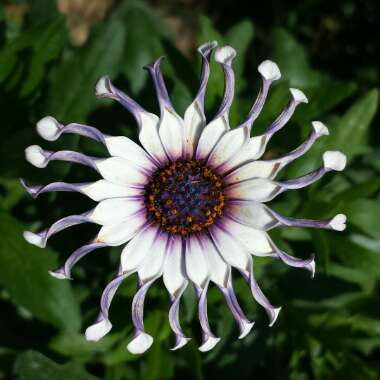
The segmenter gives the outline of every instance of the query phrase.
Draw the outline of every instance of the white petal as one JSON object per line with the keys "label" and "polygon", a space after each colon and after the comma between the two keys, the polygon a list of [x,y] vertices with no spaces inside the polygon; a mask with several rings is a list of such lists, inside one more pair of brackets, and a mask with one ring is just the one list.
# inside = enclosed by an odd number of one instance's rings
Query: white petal
{"label": "white petal", "polygon": [[105,95],[109,94],[110,91],[109,90],[107,84],[108,77],[106,76],[102,76],[98,81],[96,84],[95,89],[95,93],[97,97],[101,97]]}
{"label": "white petal", "polygon": [[258,178],[252,179],[235,184],[232,185],[227,188],[229,198],[234,199],[250,200],[258,202],[266,202],[273,199],[277,195],[279,190],[281,190],[280,186],[274,182],[266,179]]}
{"label": "white petal", "polygon": [[258,66],[258,70],[264,79],[268,80],[273,81],[277,80],[281,78],[281,73],[276,63],[273,63],[275,62],[269,60],[265,60]]}
{"label": "white petal", "polygon": [[122,244],[126,242],[136,235],[141,227],[146,223],[146,219],[145,214],[141,213],[137,213],[132,215],[128,220],[114,225],[103,226],[100,230],[97,237],[97,242],[101,242],[111,246],[117,246]]}
{"label": "white petal", "polygon": [[269,178],[273,176],[273,174],[279,166],[279,162],[263,161],[257,161],[249,162],[239,167],[229,174],[224,178],[224,184],[231,184],[243,181],[254,178]]}
{"label": "white petal", "polygon": [[237,202],[231,203],[228,207],[228,212],[229,216],[238,222],[257,229],[266,230],[274,226],[278,222],[272,215],[268,207],[262,204],[256,202],[246,201]]}
{"label": "white petal", "polygon": [[116,224],[126,219],[140,210],[144,208],[144,204],[142,200],[133,198],[114,198],[101,201],[94,209],[89,216],[90,220],[95,223],[103,225]]}
{"label": "white petal", "polygon": [[128,351],[132,353],[133,354],[141,354],[143,353],[150,348],[153,342],[153,338],[152,336],[148,334],[143,332],[139,332],[134,338],[127,346]]}
{"label": "white petal", "polygon": [[141,129],[139,133],[139,139],[142,145],[149,154],[153,157],[160,163],[164,163],[168,160],[162,144],[160,138],[158,131],[159,119],[156,115],[149,113],[143,112],[139,114],[141,121]]}
{"label": "white petal", "polygon": [[249,129],[245,127],[241,127],[229,131],[225,133],[217,143],[215,147],[211,153],[207,161],[209,165],[213,167],[217,167],[223,164],[231,159],[234,155],[240,151],[249,138]]}
{"label": "white petal", "polygon": [[141,264],[144,260],[153,245],[155,238],[157,234],[158,228],[154,226],[149,226],[137,234],[124,248],[121,254],[121,267],[123,272],[131,272],[137,269]]}
{"label": "white petal", "polygon": [[147,183],[148,178],[146,174],[138,167],[131,162],[124,159],[120,157],[113,157],[97,161],[96,165],[101,175],[107,180],[113,183],[121,185],[127,185],[142,186]]}
{"label": "white petal", "polygon": [[199,107],[199,103],[196,99],[186,110],[184,116],[184,136],[185,152],[188,157],[192,157],[200,135],[202,131],[205,126],[206,122],[205,116]]}
{"label": "white petal", "polygon": [[212,242],[209,237],[205,236],[201,240],[205,256],[207,261],[210,274],[210,279],[215,283],[225,288],[227,285],[229,270],[228,266],[222,258],[216,248]]}
{"label": "white petal", "polygon": [[345,168],[347,160],[346,156],[341,152],[339,151],[326,151],[323,155],[323,160],[325,168],[326,168],[337,171],[341,171]]}
{"label": "white petal", "polygon": [[214,348],[216,344],[220,341],[221,338],[215,337],[210,337],[212,336],[208,337],[206,341],[199,347],[199,351],[204,352],[210,351],[210,350]]}
{"label": "white petal", "polygon": [[185,275],[184,266],[184,258],[182,254],[182,242],[180,238],[176,238],[171,241],[170,246],[168,250],[167,258],[165,263],[163,275],[163,280],[168,292],[172,295],[176,294],[187,282]]}
{"label": "white petal", "polygon": [[203,287],[208,279],[209,275],[208,267],[203,248],[201,245],[199,240],[195,237],[192,237],[186,240],[185,262],[187,275],[190,280],[199,287]]}
{"label": "white petal", "polygon": [[105,138],[105,143],[109,153],[113,156],[121,157],[127,160],[132,162],[136,165],[141,167],[149,171],[155,170],[156,166],[152,161],[144,150],[138,145],[134,142],[128,138],[124,136],[110,136]]}
{"label": "white petal", "polygon": [[226,262],[232,266],[238,268],[242,270],[248,270],[249,260],[248,252],[246,249],[237,239],[227,232],[216,225],[214,225],[210,230],[213,239],[220,253]]}
{"label": "white petal", "polygon": [[176,114],[169,110],[165,107],[163,111],[162,118],[159,125],[159,135],[165,150],[168,156],[173,160],[179,159],[183,155],[184,133],[184,123],[182,119]]}
{"label": "white petal", "polygon": [[86,340],[91,341],[97,341],[99,340],[107,334],[112,329],[112,325],[110,321],[107,319],[102,319],[99,321],[92,325],[87,328],[85,334]]}
{"label": "white petal", "polygon": [[92,199],[96,201],[100,201],[105,199],[121,197],[134,196],[143,195],[143,189],[124,186],[118,185],[105,180],[100,180],[88,185],[84,185],[81,189],[81,192],[85,194]]}
{"label": "white petal", "polygon": [[274,256],[276,255],[270,243],[269,237],[267,233],[263,231],[244,225],[227,217],[222,220],[223,225],[228,232],[239,240],[247,249],[250,253],[259,256]]}
{"label": "white petal", "polygon": [[261,157],[264,152],[268,139],[267,135],[259,135],[249,139],[248,143],[244,145],[238,153],[227,162],[225,164],[223,167],[224,170],[228,171],[250,161],[256,160]]}
{"label": "white petal", "polygon": [[214,147],[219,140],[226,131],[229,130],[229,126],[226,121],[224,117],[219,117],[208,124],[203,130],[198,143],[196,151],[196,159],[203,159],[207,158],[207,157]]}
{"label": "white petal", "polygon": [[145,282],[161,274],[162,272],[165,258],[167,250],[168,240],[168,235],[164,232],[162,232],[157,234],[154,241],[143,262],[138,270],[138,274],[140,279]]}
{"label": "white petal", "polygon": [[346,223],[347,219],[346,215],[342,214],[338,214],[330,221],[330,225],[333,230],[340,231],[344,231],[346,227]]}

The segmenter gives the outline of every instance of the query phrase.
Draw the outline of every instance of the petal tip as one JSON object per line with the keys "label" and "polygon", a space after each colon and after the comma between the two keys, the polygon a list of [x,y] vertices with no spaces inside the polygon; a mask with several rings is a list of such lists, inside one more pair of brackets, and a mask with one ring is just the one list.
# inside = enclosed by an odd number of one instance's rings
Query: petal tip
{"label": "petal tip", "polygon": [[291,88],[289,89],[294,100],[298,103],[308,103],[308,99],[304,93],[300,90],[295,88]]}
{"label": "petal tip", "polygon": [[26,160],[34,166],[38,168],[43,168],[47,166],[47,161],[43,150],[40,146],[36,145],[28,146],[25,150],[25,156]]}
{"label": "petal tip", "polygon": [[214,348],[221,338],[210,336],[209,336],[199,348],[199,351],[204,352],[206,352]]}
{"label": "petal tip", "polygon": [[150,335],[144,332],[139,332],[129,343],[127,346],[128,351],[133,354],[141,354],[143,353],[150,348],[153,342],[153,337]]}
{"label": "petal tip", "polygon": [[312,125],[316,134],[321,135],[329,135],[329,131],[325,124],[319,121],[314,121],[313,120]]}
{"label": "petal tip", "polygon": [[270,319],[269,327],[272,327],[275,323],[282,308],[283,307],[276,307],[278,308],[274,308],[272,312],[271,321]]}
{"label": "petal tip", "polygon": [[347,162],[347,158],[346,155],[339,151],[326,151],[323,155],[323,159],[325,168],[328,169],[336,171],[340,171],[344,170],[345,167]]}
{"label": "petal tip", "polygon": [[60,134],[60,123],[54,118],[50,116],[46,116],[37,122],[37,131],[40,136],[46,140],[51,141],[56,141]]}
{"label": "petal tip", "polygon": [[337,214],[330,222],[329,224],[332,229],[336,231],[343,231],[346,229],[346,225],[347,219],[346,215],[342,214]]}
{"label": "petal tip", "polygon": [[215,52],[215,61],[222,64],[231,65],[234,58],[235,58],[236,54],[236,50],[230,46],[222,46],[224,47],[219,47]]}
{"label": "petal tip", "polygon": [[269,81],[275,81],[280,79],[281,78],[281,74],[280,70],[278,66],[275,62],[269,60],[265,60],[258,66],[258,70],[260,74],[261,74],[263,78]]}
{"label": "petal tip", "polygon": [[178,337],[178,338],[174,347],[169,350],[174,351],[179,349],[186,345],[186,344],[192,339],[187,337],[183,336]]}
{"label": "petal tip", "polygon": [[72,279],[65,273],[64,269],[60,268],[60,269],[53,271],[48,271],[49,275],[57,279],[65,280],[66,279]]}
{"label": "petal tip", "polygon": [[107,319],[101,319],[101,320],[90,326],[86,329],[85,333],[85,337],[87,341],[93,341],[95,342],[99,340],[109,333],[109,332],[112,328],[112,326],[111,322]]}
{"label": "petal tip", "polygon": [[108,76],[102,76],[97,82],[95,86],[95,93],[97,97],[107,97],[110,93],[109,84],[110,80]]}
{"label": "petal tip", "polygon": [[238,338],[238,339],[242,339],[246,337],[249,334],[255,323],[255,322],[244,321],[241,328],[241,332]]}
{"label": "petal tip", "polygon": [[24,231],[23,234],[24,239],[29,243],[36,246],[40,248],[44,248],[46,245],[43,238],[38,234],[28,231]]}
{"label": "petal tip", "polygon": [[202,54],[202,55],[207,54],[212,50],[218,46],[218,42],[216,40],[212,40],[205,43],[198,47],[198,52]]}

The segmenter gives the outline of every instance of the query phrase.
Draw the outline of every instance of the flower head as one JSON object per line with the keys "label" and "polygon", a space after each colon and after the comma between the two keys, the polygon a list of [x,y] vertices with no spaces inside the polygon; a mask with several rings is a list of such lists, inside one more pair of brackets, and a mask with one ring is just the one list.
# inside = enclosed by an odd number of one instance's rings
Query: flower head
{"label": "flower head", "polygon": [[202,338],[201,351],[211,350],[221,340],[211,331],[207,314],[207,291],[211,282],[220,289],[240,331],[239,339],[246,336],[254,324],[245,316],[234,293],[231,269],[236,269],[249,285],[253,298],[267,311],[270,327],[278,316],[280,308],[272,305],[263,293],[255,279],[253,266],[255,256],[268,256],[279,259],[289,266],[306,269],[314,276],[315,266],[314,255],[305,260],[293,257],[279,249],[268,235],[268,231],[277,227],[302,227],[344,230],[346,217],[340,214],[326,220],[310,220],[285,217],[264,204],[284,192],[308,186],[329,172],[344,170],[347,158],[339,151],[324,152],[322,166],[313,172],[292,180],[278,181],[274,179],[281,170],[308,150],[319,137],[329,134],[326,126],[319,121],[313,121],[310,135],[304,143],[285,156],[269,160],[261,159],[267,145],[274,134],[286,125],[298,105],[309,102],[302,91],[291,87],[289,104],[262,134],[250,138],[252,125],[261,112],[272,83],[282,77],[276,63],[267,60],[259,65],[258,70],[262,78],[261,89],[245,121],[231,130],[229,122],[229,111],[234,97],[234,74],[232,65],[236,52],[231,46],[217,47],[214,58],[223,68],[225,80],[224,95],[219,109],[211,121],[206,122],[204,111],[204,100],[210,68],[209,61],[212,50],[216,48],[216,42],[209,42],[198,48],[202,61],[199,90],[182,119],[173,109],[160,68],[161,58],[147,68],[155,85],[160,111],[160,117],[148,112],[123,92],[114,86],[108,77],[101,77],[96,86],[96,96],[116,100],[132,113],[139,129],[139,139],[142,147],[126,137],[106,135],[91,126],[73,123],[64,125],[48,115],[37,123],[37,130],[41,137],[49,141],[57,140],[62,134],[73,133],[95,140],[105,146],[110,154],[108,158],[90,157],[74,151],[47,151],[36,145],[26,148],[26,159],[38,168],[45,168],[51,161],[62,160],[86,165],[96,170],[103,179],[90,183],[71,183],[57,182],[42,186],[23,185],[33,197],[51,191],[70,191],[79,192],[98,202],[93,209],[82,214],[67,216],[39,233],[25,232],[25,240],[43,248],[51,236],[69,227],[83,223],[95,223],[101,226],[97,236],[88,244],[81,247],[69,256],[64,265],[50,274],[59,279],[71,278],[72,267],[86,255],[98,248],[123,245],[118,273],[102,293],[99,317],[86,331],[86,339],[93,341],[99,340],[113,328],[109,318],[110,304],[119,286],[128,277],[137,272],[139,287],[132,304],[132,320],[136,333],[127,348],[133,353],[142,353],[151,346],[153,339],[144,329],[143,314],[145,296],[151,285],[162,276],[171,300],[169,323],[176,337],[173,349],[181,348],[189,340],[180,326],[179,311],[182,294],[190,283],[195,287],[198,300],[198,309]]}

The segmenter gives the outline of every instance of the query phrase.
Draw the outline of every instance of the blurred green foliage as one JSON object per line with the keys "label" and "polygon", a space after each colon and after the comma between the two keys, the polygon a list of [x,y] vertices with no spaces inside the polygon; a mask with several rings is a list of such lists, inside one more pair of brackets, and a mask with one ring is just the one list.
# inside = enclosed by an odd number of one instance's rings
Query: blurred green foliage
{"label": "blurred green foliage", "polygon": [[[273,140],[268,154],[277,155],[294,148],[309,133],[311,120],[320,119],[329,126],[331,136],[319,140],[307,155],[286,170],[287,177],[300,175],[318,166],[325,149],[340,149],[348,155],[349,165],[345,173],[329,176],[307,189],[289,194],[274,202],[274,207],[288,215],[321,218],[344,212],[349,216],[348,230],[342,234],[324,231],[282,230],[272,234],[277,243],[300,258],[315,251],[317,259],[317,277],[312,281],[302,272],[288,269],[279,263],[264,259],[258,261],[257,276],[271,300],[284,308],[275,326],[269,329],[263,311],[255,305],[244,284],[238,279],[236,286],[239,298],[256,325],[252,333],[242,341],[236,340],[237,332],[220,296],[214,289],[210,291],[209,306],[211,323],[223,339],[213,352],[202,354],[197,350],[198,332],[194,293],[186,293],[182,314],[188,334],[195,337],[185,348],[177,352],[168,351],[173,339],[167,321],[168,298],[162,284],[154,287],[147,298],[146,328],[156,339],[151,349],[140,358],[127,353],[126,345],[131,336],[130,306],[136,285],[130,280],[121,288],[111,308],[112,332],[99,343],[87,343],[82,336],[83,330],[95,318],[102,289],[116,271],[119,248],[92,254],[74,272],[75,282],[69,283],[52,279],[46,273],[94,235],[93,227],[83,226],[67,231],[52,239],[48,249],[42,250],[24,242],[22,232],[25,228],[38,229],[61,217],[86,210],[90,204],[88,200],[68,194],[46,195],[33,202],[18,183],[19,176],[45,183],[52,180],[87,181],[93,176],[89,170],[66,164],[55,164],[43,171],[31,168],[24,160],[23,149],[39,141],[33,125],[42,117],[50,113],[63,122],[77,121],[92,124],[107,133],[137,137],[133,119],[116,104],[97,100],[93,93],[96,80],[105,73],[150,110],[157,111],[152,86],[143,67],[162,54],[169,56],[164,66],[174,104],[182,113],[195,91],[200,61],[196,55],[190,60],[175,47],[175,34],[151,5],[143,1],[129,0],[116,2],[104,21],[95,25],[87,42],[81,47],[71,46],[65,17],[58,13],[54,2],[39,0],[19,0],[0,3],[0,101],[2,137],[0,143],[0,379],[38,380],[145,379],[154,380],[219,378],[312,380],[375,380],[380,378],[380,310],[379,306],[380,254],[380,164],[378,98],[379,67],[373,58],[380,56],[370,32],[363,46],[355,37],[355,30],[373,31],[378,10],[375,1],[308,1],[301,5],[273,0],[248,8],[218,1],[219,8],[211,1],[191,10],[197,21],[193,26],[195,45],[213,39],[233,45],[238,52],[235,67],[237,79],[236,97],[231,116],[233,126],[242,120],[254,98],[259,82],[255,67],[260,60],[271,58],[278,63],[283,74],[282,80],[274,86],[267,104],[255,127],[257,132],[277,116],[288,99],[288,86],[300,87],[308,95],[310,104],[299,108],[290,124]],[[210,115],[217,107],[223,88],[222,71],[212,62],[212,72],[207,93],[207,110]],[[60,142],[48,144],[53,149],[63,147],[101,155],[103,150],[88,140],[64,136]],[[16,8],[27,9],[21,17],[14,17]],[[268,11],[277,7],[279,11],[274,16]],[[166,2],[153,2],[158,8]]]}

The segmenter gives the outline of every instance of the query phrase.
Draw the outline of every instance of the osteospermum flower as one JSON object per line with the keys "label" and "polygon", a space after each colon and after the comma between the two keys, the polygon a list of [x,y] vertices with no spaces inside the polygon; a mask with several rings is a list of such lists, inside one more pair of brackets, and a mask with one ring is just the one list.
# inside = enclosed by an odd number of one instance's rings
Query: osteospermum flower
{"label": "osteospermum flower", "polygon": [[99,224],[101,228],[94,240],[73,252],[62,267],[49,273],[60,279],[70,279],[73,266],[88,253],[102,247],[123,245],[119,270],[102,294],[99,315],[95,323],[86,329],[86,339],[96,342],[110,331],[109,308],[118,286],[132,274],[137,273],[139,286],[132,303],[132,320],[136,333],[127,348],[133,353],[142,353],[151,346],[153,339],[144,329],[143,314],[145,296],[150,286],[161,276],[171,299],[169,322],[176,338],[173,350],[184,346],[189,339],[182,330],[179,315],[180,299],[190,282],[195,288],[198,299],[198,311],[202,337],[201,351],[211,350],[220,339],[211,331],[207,314],[207,291],[210,283],[215,284],[221,291],[243,337],[249,333],[254,323],[248,320],[240,306],[234,292],[232,278],[232,267],[238,270],[248,284],[253,297],[268,313],[270,327],[275,322],[280,310],[268,301],[255,279],[253,266],[255,256],[269,256],[280,260],[289,266],[306,269],[314,275],[315,268],[314,255],[305,260],[290,256],[277,247],[268,235],[268,231],[277,227],[303,227],[329,229],[341,231],[345,228],[346,217],[341,214],[327,220],[309,220],[286,217],[268,208],[265,203],[286,191],[307,187],[331,170],[340,171],[345,168],[346,158],[340,151],[328,151],[324,153],[322,166],[313,172],[292,180],[277,181],[273,178],[286,166],[305,153],[319,137],[329,134],[326,126],[318,121],[313,121],[310,135],[304,143],[285,156],[269,160],[260,159],[273,135],[287,124],[298,105],[308,102],[301,90],[291,88],[289,103],[272,124],[260,136],[250,137],[252,126],[263,107],[271,84],[282,76],[276,63],[266,60],[259,65],[258,70],[262,78],[262,87],[245,121],[231,130],[228,116],[234,94],[234,73],[232,67],[235,51],[231,46],[216,48],[215,59],[223,68],[225,80],[224,96],[219,110],[210,122],[206,122],[204,111],[204,99],[209,73],[209,57],[217,42],[208,42],[198,49],[202,59],[199,91],[194,100],[187,109],[183,118],[173,109],[160,69],[161,58],[147,68],[153,80],[160,108],[160,117],[150,113],[113,85],[108,77],[101,77],[96,86],[97,97],[114,99],[122,104],[136,118],[141,146],[124,136],[109,136],[92,127],[75,123],[64,125],[48,115],[37,123],[37,131],[45,140],[56,141],[62,134],[73,133],[93,139],[105,146],[111,157],[97,158],[71,151],[50,152],[34,145],[26,148],[26,159],[36,167],[45,168],[51,160],[61,160],[83,164],[96,170],[102,178],[94,183],[71,183],[57,182],[42,186],[24,186],[34,198],[45,192],[60,191],[79,192],[98,202],[95,208],[82,214],[67,216],[39,233],[25,232],[26,241],[43,248],[51,236],[69,227],[86,222]]}

